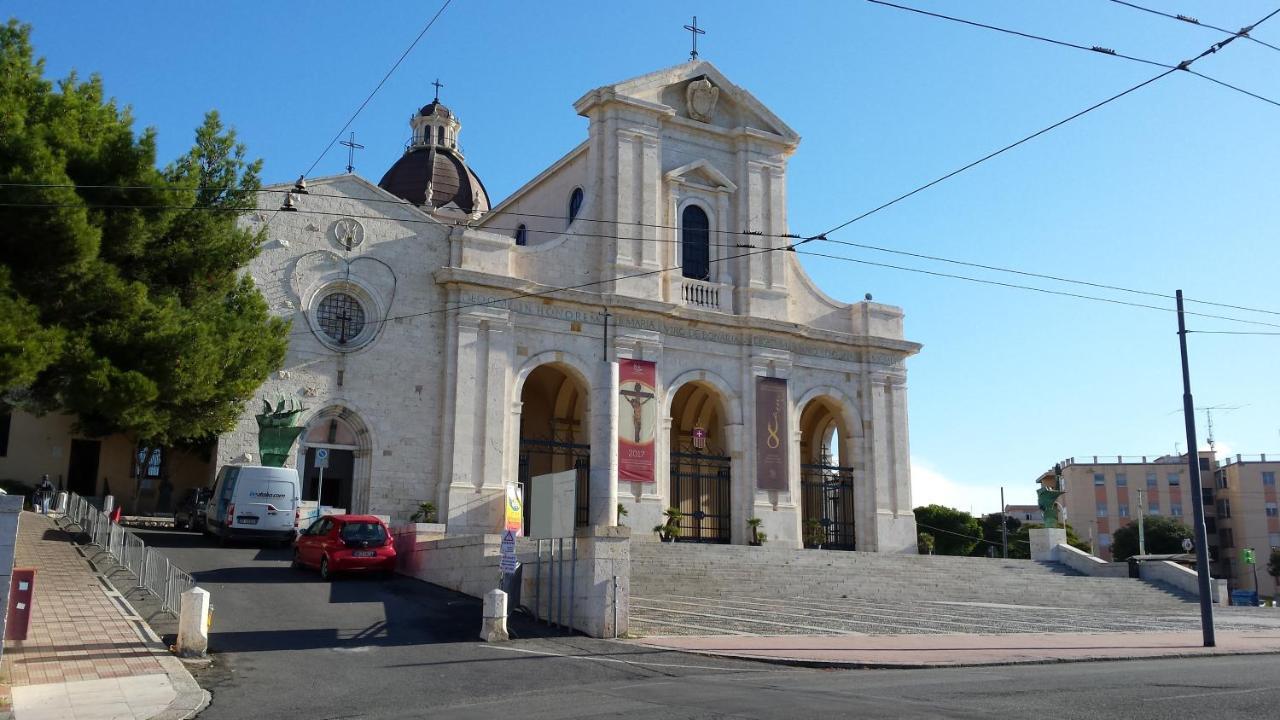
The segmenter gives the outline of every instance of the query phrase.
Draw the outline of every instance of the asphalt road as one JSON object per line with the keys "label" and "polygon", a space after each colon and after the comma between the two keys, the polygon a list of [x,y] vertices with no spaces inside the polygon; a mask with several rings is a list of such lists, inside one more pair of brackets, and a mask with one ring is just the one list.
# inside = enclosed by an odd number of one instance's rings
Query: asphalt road
{"label": "asphalt road", "polygon": [[480,607],[476,600],[408,579],[320,581],[315,573],[290,569],[287,550],[246,547],[219,548],[195,534],[150,532],[147,541],[163,548],[211,592],[215,611],[211,641],[214,663],[195,676],[214,696],[202,719],[261,717],[322,719],[461,718],[779,718],[991,718],[994,712],[1016,716],[1043,714],[1063,718],[1189,718],[1230,716],[1275,717],[1280,707],[1280,663],[1275,656],[1261,656],[932,670],[807,670],[657,651],[630,644],[576,637],[547,637],[539,625],[513,623],[518,639],[498,646],[478,642]]}

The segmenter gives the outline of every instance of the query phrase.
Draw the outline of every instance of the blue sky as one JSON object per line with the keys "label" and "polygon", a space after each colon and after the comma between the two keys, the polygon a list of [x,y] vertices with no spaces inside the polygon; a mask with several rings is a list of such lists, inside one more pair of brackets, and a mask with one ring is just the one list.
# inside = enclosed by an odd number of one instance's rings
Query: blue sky
{"label": "blue sky", "polygon": [[[813,235],[1160,72],[1156,68],[858,2],[542,3],[455,0],[352,126],[363,145],[356,171],[376,181],[402,150],[409,114],[432,96],[431,80],[443,81],[442,99],[461,116],[463,149],[495,199],[504,197],[585,138],[586,123],[570,106],[584,91],[685,60],[690,13],[708,30],[699,49],[736,83],[751,91],[804,137],[788,171],[791,231]],[[839,239],[1170,294],[1180,287],[1191,297],[1279,311],[1280,109],[1179,72],[974,169],[832,235]],[[818,284],[838,299],[859,300],[865,292],[906,309],[908,337],[926,346],[908,365],[915,496],[985,513],[997,508],[1001,484],[1011,502],[1032,502],[1035,476],[1059,459],[1073,455],[1158,454],[1185,447],[1175,317],[1170,313],[1089,302],[816,258],[803,259]],[[265,165],[266,181],[288,181],[306,169],[431,16],[438,3],[143,3],[6,2],[3,13],[33,24],[36,51],[47,58],[49,75],[101,72],[109,94],[132,107],[138,126],[158,127],[162,163],[185,150],[204,112],[215,107]],[[905,4],[1164,62],[1193,58],[1220,35],[1099,0],[918,2]],[[1190,347],[1196,405],[1245,406],[1214,417],[1218,447],[1241,453],[1280,452],[1280,336],[1191,335]],[[1280,53],[1242,40],[1197,63],[1196,70],[1280,100]],[[1264,2],[1146,1],[1224,27],[1242,27],[1274,9]],[[1073,291],[1083,289],[850,248],[810,245],[822,252]],[[312,174],[342,172],[346,152],[335,146]],[[1280,316],[1192,306],[1203,311],[1280,324]],[[1198,329],[1249,330],[1249,325],[1193,318]],[[1254,34],[1280,46],[1280,15]],[[1172,306],[1172,301],[1098,291],[1109,297]]]}

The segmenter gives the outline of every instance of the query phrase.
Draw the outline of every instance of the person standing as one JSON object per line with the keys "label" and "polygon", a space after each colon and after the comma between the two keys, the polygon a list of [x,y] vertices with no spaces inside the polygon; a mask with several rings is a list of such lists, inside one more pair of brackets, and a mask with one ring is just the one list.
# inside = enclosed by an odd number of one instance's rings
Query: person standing
{"label": "person standing", "polygon": [[43,514],[48,514],[54,491],[54,487],[50,481],[48,474],[44,474],[36,489],[35,498],[37,511]]}

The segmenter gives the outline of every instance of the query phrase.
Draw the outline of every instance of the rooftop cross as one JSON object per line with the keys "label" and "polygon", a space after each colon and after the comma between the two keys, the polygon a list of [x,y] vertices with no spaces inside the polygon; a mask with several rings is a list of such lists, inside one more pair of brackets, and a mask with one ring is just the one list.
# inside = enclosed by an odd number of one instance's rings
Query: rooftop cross
{"label": "rooftop cross", "polygon": [[440,83],[438,77],[432,84],[435,88],[435,101],[439,101],[439,92],[441,87],[444,87],[444,84]]}
{"label": "rooftop cross", "polygon": [[706,35],[706,31],[697,27],[697,20],[696,16],[693,16],[692,25],[686,25],[682,28],[691,32],[692,40],[692,49],[690,55],[690,60],[698,60],[697,41],[697,35]]}
{"label": "rooftop cross", "polygon": [[346,169],[349,174],[353,172],[354,168],[354,152],[358,149],[365,149],[364,145],[355,142],[354,137],[354,131],[352,131],[348,140],[340,141],[340,144],[348,148],[348,163]]}

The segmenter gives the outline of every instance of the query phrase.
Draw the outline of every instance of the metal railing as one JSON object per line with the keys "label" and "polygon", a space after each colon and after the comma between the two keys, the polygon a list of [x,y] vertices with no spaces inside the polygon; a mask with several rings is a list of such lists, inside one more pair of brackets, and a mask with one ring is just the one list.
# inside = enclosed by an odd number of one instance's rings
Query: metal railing
{"label": "metal railing", "polygon": [[162,553],[146,545],[140,537],[112,522],[108,516],[82,497],[70,493],[65,517],[83,530],[91,543],[107,552],[136,578],[136,589],[145,590],[159,599],[165,611],[177,617],[181,609],[181,594],[196,586],[191,575],[175,565]]}

